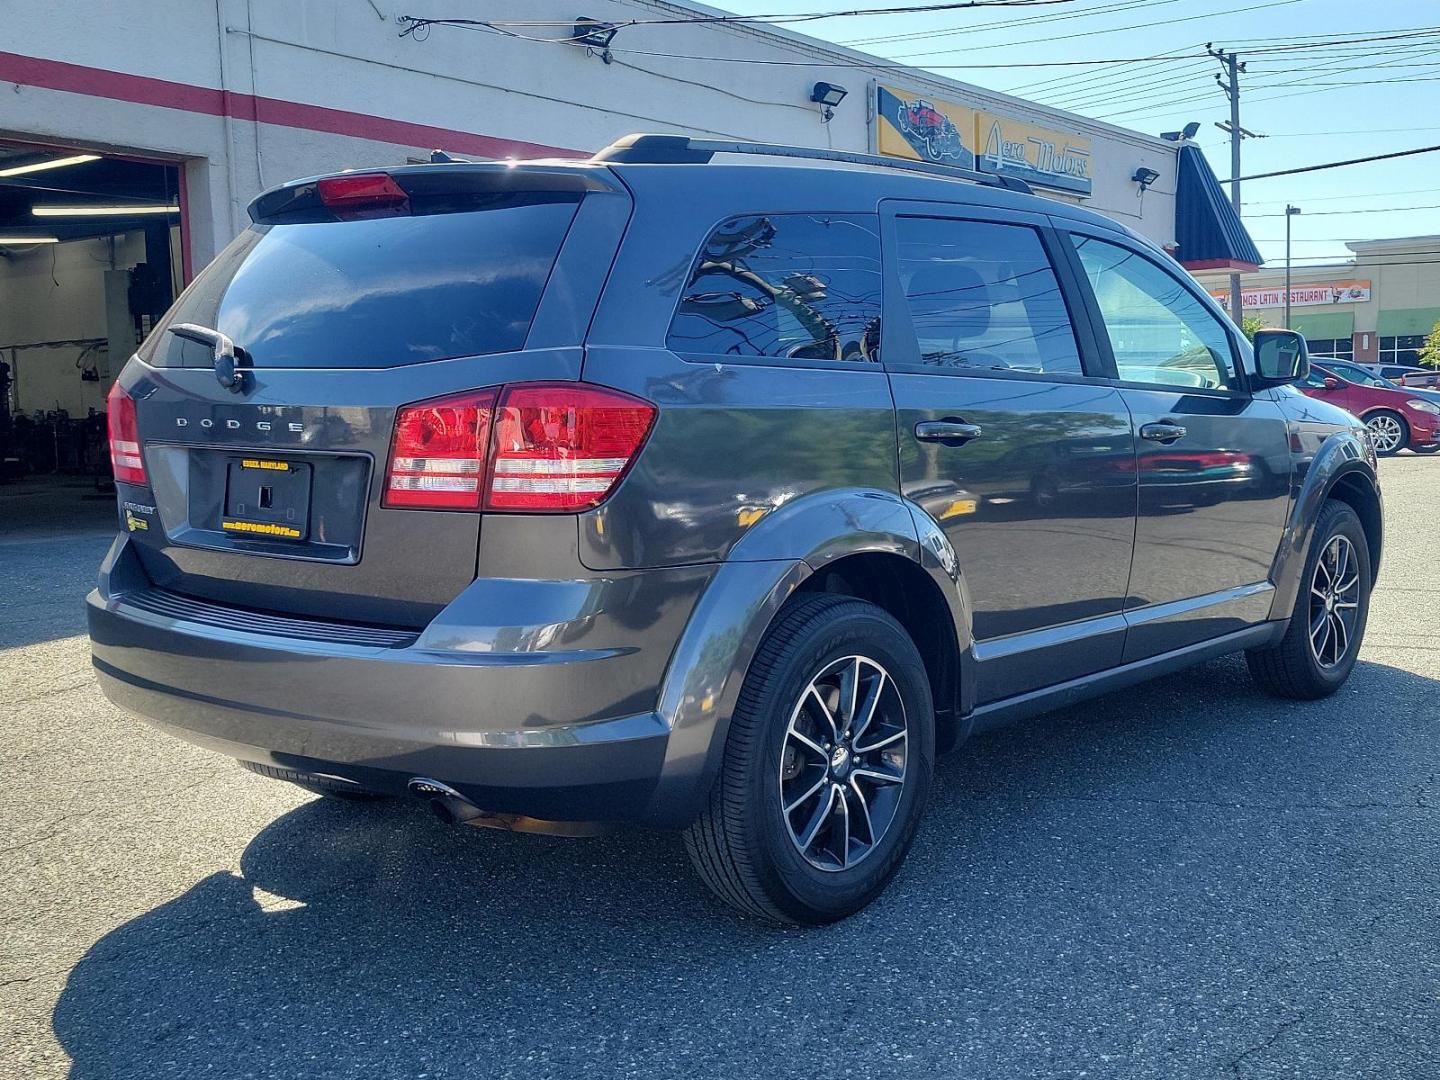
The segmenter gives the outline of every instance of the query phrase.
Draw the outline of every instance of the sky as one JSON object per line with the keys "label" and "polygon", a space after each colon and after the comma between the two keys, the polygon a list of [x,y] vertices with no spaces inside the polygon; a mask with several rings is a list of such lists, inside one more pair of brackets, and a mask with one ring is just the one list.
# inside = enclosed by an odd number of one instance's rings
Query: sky
{"label": "sky", "polygon": [[[1265,136],[1243,144],[1242,176],[1440,143],[1440,32],[1431,38],[1315,48],[1314,43],[1403,30],[1440,29],[1440,1],[1424,0],[1072,0],[1049,5],[826,19],[791,25],[795,30],[920,67],[933,66],[941,74],[1153,134],[1201,121],[1198,141],[1219,178],[1229,177],[1229,137],[1213,125],[1229,118],[1229,102],[1214,80],[1220,64],[1202,56],[1207,42],[1239,53],[1288,45],[1310,46],[1284,54],[1256,54],[1241,77],[1242,127]],[[1293,220],[1293,256],[1296,266],[1350,258],[1345,241],[1440,233],[1440,152],[1241,185],[1245,222],[1270,267],[1284,264],[1284,210],[1287,200],[1302,210]],[[743,14],[778,14],[901,6],[903,0],[708,0],[714,5]],[[1177,59],[1099,67],[970,68],[968,64],[1010,64],[1149,57],[1179,53]]]}

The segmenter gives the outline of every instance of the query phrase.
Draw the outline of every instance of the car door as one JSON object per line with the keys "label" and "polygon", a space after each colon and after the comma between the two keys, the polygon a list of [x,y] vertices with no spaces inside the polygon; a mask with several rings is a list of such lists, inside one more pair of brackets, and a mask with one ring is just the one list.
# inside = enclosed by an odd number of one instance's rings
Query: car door
{"label": "car door", "polygon": [[1356,403],[1352,392],[1355,388],[1355,384],[1338,377],[1322,367],[1313,366],[1306,378],[1296,385],[1306,395],[1354,412]]}
{"label": "car door", "polygon": [[990,702],[1117,665],[1123,652],[1126,583],[1130,566],[1136,498],[1135,449],[1128,412],[1117,388],[1095,376],[1093,335],[1085,311],[1075,307],[1055,267],[1056,240],[1044,216],[936,203],[885,203],[882,224],[886,268],[885,365],[890,373],[898,420],[902,491],[943,528],[958,557],[969,599],[973,627],[975,704]]}
{"label": "car door", "polygon": [[1290,500],[1291,468],[1287,422],[1271,390],[1253,394],[1247,388],[1238,334],[1202,290],[1165,258],[1116,233],[1078,228],[1069,230],[1069,247],[1088,289],[1089,304],[1137,435],[1139,504],[1126,619],[1130,627],[1123,656],[1127,663],[1237,631],[1269,617],[1273,589],[1269,578],[1283,534]]}

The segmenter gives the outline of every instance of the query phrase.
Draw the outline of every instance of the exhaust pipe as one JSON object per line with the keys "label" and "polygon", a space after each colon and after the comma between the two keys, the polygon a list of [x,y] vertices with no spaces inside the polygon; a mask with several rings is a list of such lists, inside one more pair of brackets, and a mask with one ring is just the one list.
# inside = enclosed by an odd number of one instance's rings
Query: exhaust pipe
{"label": "exhaust pipe", "polygon": [[597,836],[609,831],[604,823],[545,820],[522,815],[497,813],[483,810],[455,789],[439,781],[424,777],[414,777],[407,782],[407,789],[411,795],[426,801],[437,818],[447,824],[458,824],[509,831],[574,837]]}

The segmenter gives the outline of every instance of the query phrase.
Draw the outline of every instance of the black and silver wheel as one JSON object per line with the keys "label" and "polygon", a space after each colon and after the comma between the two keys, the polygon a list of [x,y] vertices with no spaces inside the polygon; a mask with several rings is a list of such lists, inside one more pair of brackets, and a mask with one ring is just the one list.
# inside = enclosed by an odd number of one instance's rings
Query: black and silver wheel
{"label": "black and silver wheel", "polygon": [[785,826],[798,851],[813,866],[823,871],[842,871],[860,863],[877,849],[895,818],[905,786],[908,728],[904,705],[894,681],[882,665],[871,657],[856,655],[837,658],[814,676],[792,711],[780,763],[780,807]]}
{"label": "black and silver wheel", "polygon": [[1380,410],[1366,417],[1366,424],[1372,444],[1378,456],[1391,456],[1397,453],[1407,445],[1410,433],[1408,424],[1402,416],[1389,410]]}
{"label": "black and silver wheel", "polygon": [[777,617],[751,665],[728,733],[724,759],[706,809],[686,833],[686,848],[701,877],[722,899],[746,913],[779,923],[820,924],[852,914],[878,895],[898,869],[913,838],[928,791],[934,755],[934,717],[927,672],[913,643],[896,620],[874,605],[847,597],[819,595],[797,599]]}
{"label": "black and silver wheel", "polygon": [[1326,503],[1318,516],[1295,607],[1285,635],[1274,647],[1247,651],[1247,661],[1253,677],[1265,689],[1280,696],[1310,700],[1331,694],[1345,682],[1354,665],[1366,625],[1371,578],[1369,552],[1361,521],[1347,504],[1331,501]]}

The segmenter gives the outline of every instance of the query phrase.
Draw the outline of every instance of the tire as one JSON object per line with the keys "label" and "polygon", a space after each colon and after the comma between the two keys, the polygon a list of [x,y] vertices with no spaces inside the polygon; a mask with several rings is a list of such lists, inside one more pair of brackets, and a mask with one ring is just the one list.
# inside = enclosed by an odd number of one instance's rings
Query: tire
{"label": "tire", "polygon": [[1412,446],[1411,450],[1417,454],[1426,455],[1434,454],[1440,450],[1440,445],[1432,445],[1428,446]]}
{"label": "tire", "polygon": [[[721,899],[745,914],[781,925],[818,925],[844,918],[869,904],[896,874],[914,837],[928,795],[935,753],[935,716],[927,673],[916,647],[897,621],[877,606],[844,596],[813,594],[784,607],[763,640],[747,674],[729,728],[721,767],[704,810],[684,834],[685,847],[700,877]],[[847,686],[858,685],[862,702],[879,687],[873,721],[849,734],[846,713],[866,713],[865,708],[849,709],[841,701]],[[839,729],[825,727],[830,706]],[[806,788],[817,793],[801,800]]]}
{"label": "tire", "polygon": [[336,800],[358,802],[373,801],[388,798],[384,793],[373,791],[352,783],[315,774],[242,760],[238,762],[242,767],[261,776],[290,783],[312,793]]}
{"label": "tire", "polygon": [[[1279,697],[1312,701],[1333,694],[1349,677],[1360,648],[1368,616],[1371,576],[1370,558],[1363,527],[1351,506],[1332,500],[1324,504],[1317,519],[1294,610],[1284,637],[1274,646],[1246,651],[1247,663],[1253,678],[1262,689]],[[1312,589],[1326,593],[1331,571],[1328,559],[1333,546],[1348,545],[1348,558],[1353,558],[1355,590],[1344,589],[1335,609],[1322,602]],[[1318,623],[1321,612],[1327,612],[1328,627],[1319,631],[1319,649],[1312,642],[1312,626]],[[1341,637],[1335,629],[1334,619],[1341,619],[1345,645],[1343,652],[1337,650]],[[1335,585],[1345,585],[1352,573],[1346,566]],[[1345,611],[1353,612],[1353,624],[1344,625]],[[1338,653],[1331,663],[1325,661],[1333,651]],[[1342,606],[1353,602],[1353,609]]]}
{"label": "tire", "polygon": [[[1381,409],[1368,414],[1364,419],[1371,434],[1372,443],[1378,456],[1393,456],[1406,447],[1410,441],[1410,431],[1408,423],[1399,413],[1386,409]],[[1377,439],[1376,425],[1381,425],[1385,435],[1384,440]],[[1398,440],[1394,437],[1398,428]]]}

